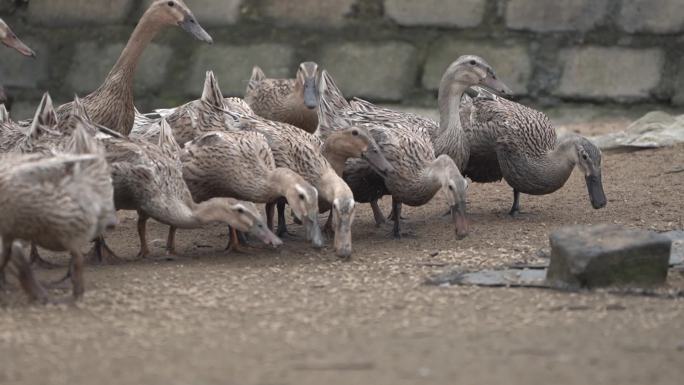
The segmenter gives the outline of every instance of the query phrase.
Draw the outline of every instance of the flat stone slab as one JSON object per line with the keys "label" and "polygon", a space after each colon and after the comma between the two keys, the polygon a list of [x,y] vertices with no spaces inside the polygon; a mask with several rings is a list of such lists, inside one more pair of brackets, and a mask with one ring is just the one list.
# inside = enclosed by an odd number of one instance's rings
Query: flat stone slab
{"label": "flat stone slab", "polygon": [[490,287],[521,287],[544,288],[550,288],[546,281],[546,269],[526,268],[512,268],[503,270],[485,270],[473,272],[464,272],[454,271],[439,275],[428,279],[426,283],[432,285],[472,285]]}
{"label": "flat stone slab", "polygon": [[629,229],[612,225],[601,225],[597,226],[576,226],[564,228],[551,234],[550,238],[551,248],[551,259],[546,278],[549,284],[557,287],[580,288],[590,288],[614,286],[643,287],[650,287],[664,284],[667,277],[672,240],[665,235],[645,230]]}

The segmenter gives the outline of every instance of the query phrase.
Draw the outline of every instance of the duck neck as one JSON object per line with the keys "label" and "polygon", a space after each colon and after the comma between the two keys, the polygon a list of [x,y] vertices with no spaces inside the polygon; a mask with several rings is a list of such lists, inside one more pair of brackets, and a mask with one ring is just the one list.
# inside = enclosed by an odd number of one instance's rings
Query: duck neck
{"label": "duck neck", "polygon": [[438,157],[424,168],[420,180],[420,184],[425,192],[431,197],[441,188],[443,179],[448,165],[446,164],[449,156],[443,155]]}
{"label": "duck neck", "polygon": [[276,168],[269,174],[266,185],[266,192],[264,197],[264,201],[269,202],[274,200],[279,197],[286,196],[287,191],[293,183],[294,173],[290,169],[284,168]]}
{"label": "duck neck", "polygon": [[332,203],[335,199],[348,197],[353,195],[347,184],[346,184],[332,167],[322,174],[318,188],[320,198],[325,201]]}
{"label": "duck neck", "polygon": [[145,49],[163,27],[154,18],[153,13],[148,10],[141,18],[129,39],[119,58],[105,80],[104,84],[121,87],[132,94],[133,78],[140,58]]}
{"label": "duck neck", "polygon": [[453,80],[449,78],[444,78],[440,86],[438,100],[440,116],[440,123],[438,132],[433,135],[433,142],[436,154],[446,154],[451,155],[460,170],[464,168],[469,157],[469,150],[465,143],[465,138],[460,119],[460,105],[462,96],[468,86],[462,83]]}
{"label": "duck neck", "polygon": [[178,228],[197,228],[212,222],[227,222],[225,206],[229,202],[228,198],[213,198],[200,203],[190,203],[178,202],[173,207],[169,207],[167,214],[167,218],[159,218],[166,219],[165,222]]}
{"label": "duck neck", "polygon": [[351,157],[348,154],[342,151],[339,151],[339,147],[337,145],[337,140],[333,132],[325,141],[321,149],[322,154],[331,165],[333,169],[338,176],[342,176],[346,161]]}
{"label": "duck neck", "polygon": [[577,156],[576,145],[579,139],[578,135],[568,134],[558,139],[556,146],[546,155],[546,163],[544,166],[544,174],[547,179],[549,185],[560,187],[566,182],[572,172],[578,161]]}

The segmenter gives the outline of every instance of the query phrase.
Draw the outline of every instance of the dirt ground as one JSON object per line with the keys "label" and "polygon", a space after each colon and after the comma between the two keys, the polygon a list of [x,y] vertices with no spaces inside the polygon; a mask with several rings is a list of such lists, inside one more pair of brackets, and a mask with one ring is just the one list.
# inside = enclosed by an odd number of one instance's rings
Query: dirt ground
{"label": "dirt ground", "polygon": [[[390,239],[390,227],[375,228],[368,205],[360,205],[354,226],[354,254],[351,262],[340,262],[329,248],[316,252],[300,239],[289,240],[278,250],[258,249],[249,254],[225,254],[226,228],[219,226],[179,233],[179,251],[184,255],[176,260],[143,260],[115,266],[89,267],[86,272],[87,296],[76,306],[30,306],[16,287],[0,293],[0,383],[5,384],[414,384],[494,383],[523,384],[681,384],[684,373],[684,300],[621,296],[604,292],[568,293],[530,289],[425,286],[426,277],[456,268],[471,269],[503,267],[516,262],[539,262],[537,251],[548,244],[548,231],[569,224],[615,223],[662,231],[684,228],[684,173],[667,173],[684,165],[684,146],[672,148],[605,155],[603,177],[609,206],[598,211],[591,208],[582,176],[575,172],[563,189],[549,196],[521,198],[523,216],[512,220],[507,214],[513,194],[504,183],[470,186],[468,200],[472,232],[465,240],[454,240],[453,226],[441,216],[447,206],[441,197],[421,208],[405,208],[404,239]],[[111,246],[121,255],[132,259],[138,250],[134,215],[123,213],[118,228],[106,236]],[[166,227],[153,223],[150,227],[155,253],[161,256]],[[684,275],[673,272],[668,279],[671,287],[684,289]],[[60,275],[60,271],[39,271],[42,278]],[[389,199],[384,199],[382,208],[388,213]],[[53,296],[66,296],[65,291],[52,291]],[[594,132],[600,124],[585,126]]]}

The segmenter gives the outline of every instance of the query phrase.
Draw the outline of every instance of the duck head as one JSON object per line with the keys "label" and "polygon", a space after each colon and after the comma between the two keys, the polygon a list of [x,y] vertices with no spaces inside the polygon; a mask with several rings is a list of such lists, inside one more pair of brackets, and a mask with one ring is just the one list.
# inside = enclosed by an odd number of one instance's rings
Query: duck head
{"label": "duck head", "polygon": [[177,26],[181,28],[198,40],[211,44],[214,41],[211,37],[200,25],[190,9],[182,0],[156,0],[151,4],[146,13],[146,15],[154,18],[154,20],[163,25],[173,26]]}

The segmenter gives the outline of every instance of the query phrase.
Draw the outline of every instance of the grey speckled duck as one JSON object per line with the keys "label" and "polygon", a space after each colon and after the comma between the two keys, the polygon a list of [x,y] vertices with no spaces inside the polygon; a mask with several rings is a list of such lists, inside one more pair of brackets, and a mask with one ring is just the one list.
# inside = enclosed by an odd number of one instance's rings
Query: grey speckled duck
{"label": "grey speckled duck", "polygon": [[480,94],[472,99],[467,97],[462,118],[471,128],[467,130],[469,142],[474,150],[465,173],[476,182],[489,182],[499,180],[503,177],[514,190],[514,201],[509,214],[514,215],[519,212],[519,194],[542,195],[558,191],[565,183],[576,166],[584,173],[591,204],[596,209],[606,206],[606,199],[602,185],[601,163],[602,159],[601,152],[590,140],[575,134],[568,134],[558,137],[547,116],[540,112],[481,90]]}
{"label": "grey speckled duck", "polygon": [[[462,238],[467,232],[467,223],[465,219],[465,197],[467,184],[452,159],[445,155],[436,157],[430,141],[429,132],[422,126],[410,124],[404,124],[393,119],[394,111],[378,107],[363,101],[347,102],[328,73],[323,71],[320,88],[319,119],[357,127],[364,127],[370,132],[386,158],[393,167],[384,179],[384,183],[378,190],[389,192],[393,198],[393,207],[395,214],[394,233],[395,237],[400,237],[400,212],[402,203],[414,206],[423,205],[433,198],[438,191],[443,190],[451,207],[457,236]],[[349,172],[345,168],[345,176]]]}
{"label": "grey speckled duck", "polygon": [[254,67],[253,71],[245,92],[245,100],[256,114],[267,119],[287,123],[300,128],[307,132],[312,133],[317,130],[318,120],[317,114],[318,98],[317,93],[318,65],[313,62],[305,62],[300,64],[295,79],[268,79],[259,67]]}
{"label": "grey speckled duck", "polygon": [[[96,90],[82,99],[89,116],[97,123],[127,136],[133,127],[135,114],[133,88],[133,79],[140,57],[147,46],[162,29],[172,26],[179,26],[194,37],[199,40],[211,43],[212,39],[201,27],[192,13],[182,0],[155,0],[149,7],[139,21],[121,55],[101,86]],[[72,104],[68,103],[59,107],[57,111],[60,121],[64,121],[72,108]]]}

